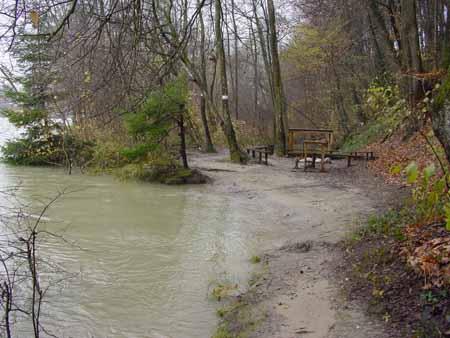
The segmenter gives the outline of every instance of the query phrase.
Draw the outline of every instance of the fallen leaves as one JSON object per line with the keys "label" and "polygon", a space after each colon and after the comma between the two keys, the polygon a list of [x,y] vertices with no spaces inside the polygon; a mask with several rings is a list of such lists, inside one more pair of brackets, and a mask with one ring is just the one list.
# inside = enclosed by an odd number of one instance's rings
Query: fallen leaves
{"label": "fallen leaves", "polygon": [[441,287],[446,285],[450,285],[450,233],[444,229],[442,223],[431,223],[433,224],[419,226],[415,225],[408,226],[405,232],[407,239],[402,249],[403,254],[406,256],[408,264],[417,272],[425,278],[424,289],[430,289],[433,287]]}
{"label": "fallen leaves", "polygon": [[[441,152],[441,146],[429,128],[423,131],[417,132],[406,140],[404,134],[400,133],[395,134],[387,140],[374,143],[365,148],[364,151],[370,151],[375,153],[378,158],[374,161],[369,163],[370,170],[375,174],[382,177],[389,184],[394,184],[405,185],[405,175],[402,169],[406,168],[413,160],[417,165],[420,172],[430,164],[435,163],[437,168],[440,168],[432,149],[428,143],[429,140],[437,152]],[[425,139],[424,134],[428,139],[428,141]]]}

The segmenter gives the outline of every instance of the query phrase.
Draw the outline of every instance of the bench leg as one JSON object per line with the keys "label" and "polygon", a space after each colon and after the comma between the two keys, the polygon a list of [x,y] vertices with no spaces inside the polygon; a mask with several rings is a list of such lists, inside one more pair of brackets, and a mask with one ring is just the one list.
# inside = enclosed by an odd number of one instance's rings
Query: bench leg
{"label": "bench leg", "polygon": [[265,164],[268,165],[268,154],[266,151],[265,156]]}
{"label": "bench leg", "polygon": [[263,163],[262,162],[262,152],[259,152],[259,164]]}
{"label": "bench leg", "polygon": [[325,172],[325,154],[323,150],[322,149],[321,158],[321,172]]}
{"label": "bench leg", "polygon": [[312,168],[316,168],[316,155],[314,154],[312,158]]}
{"label": "bench leg", "polygon": [[305,147],[304,156],[304,169],[305,173],[307,171],[308,161],[307,162],[308,156],[307,151]]}
{"label": "bench leg", "polygon": [[347,167],[350,167],[351,165],[351,160],[352,156],[350,154],[347,158]]}
{"label": "bench leg", "polygon": [[252,156],[255,160],[256,156],[255,150],[252,150]]}

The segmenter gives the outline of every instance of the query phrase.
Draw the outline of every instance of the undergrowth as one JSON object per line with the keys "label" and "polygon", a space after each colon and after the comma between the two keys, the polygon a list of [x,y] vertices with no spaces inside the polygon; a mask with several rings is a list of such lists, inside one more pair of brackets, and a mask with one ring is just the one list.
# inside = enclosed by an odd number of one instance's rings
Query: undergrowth
{"label": "undergrowth", "polygon": [[367,121],[355,131],[344,139],[343,143],[339,149],[343,152],[353,152],[364,148],[375,141],[389,137],[393,132],[397,130],[406,117],[410,114],[406,101],[401,97],[399,87],[395,85],[383,83],[376,81],[369,87],[366,93],[362,107],[364,111]]}
{"label": "undergrowth", "polygon": [[423,338],[442,337],[441,333],[450,330],[450,235],[450,197],[446,183],[446,177],[437,175],[434,164],[421,171],[414,162],[404,168],[395,168],[404,173],[408,184],[412,186],[410,196],[399,209],[390,210],[381,215],[370,217],[364,226],[355,233],[346,243],[346,261],[350,262],[349,274],[351,281],[350,292],[366,299],[369,305],[369,311],[398,327],[403,335]]}

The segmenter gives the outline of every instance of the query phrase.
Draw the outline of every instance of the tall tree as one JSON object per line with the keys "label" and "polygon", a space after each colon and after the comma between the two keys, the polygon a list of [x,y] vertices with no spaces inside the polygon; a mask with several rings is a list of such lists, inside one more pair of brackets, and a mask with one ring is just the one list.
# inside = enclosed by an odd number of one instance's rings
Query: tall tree
{"label": "tall tree", "polygon": [[205,26],[203,16],[203,8],[201,8],[199,14],[200,45],[200,74],[201,78],[200,80],[204,85],[204,93],[201,94],[200,101],[200,111],[205,137],[205,151],[210,153],[215,152],[215,149],[212,141],[207,115],[207,106],[206,108],[207,101],[205,97],[205,92],[206,94],[208,86],[207,83],[207,78],[206,49],[206,39]]}
{"label": "tall tree", "polygon": [[215,41],[217,64],[221,87],[222,114],[221,125],[222,128],[226,137],[230,153],[230,157],[233,162],[240,163],[244,163],[247,161],[247,157],[244,152],[240,149],[232,121],[229,108],[229,97],[227,77],[224,45],[222,29],[222,22],[223,18],[221,0],[215,0]]}
{"label": "tall tree", "polygon": [[408,93],[411,99],[411,108],[422,97],[424,93],[420,82],[417,78],[417,74],[422,73],[423,71],[423,67],[420,47],[418,26],[417,21],[417,9],[416,1],[406,0],[401,0],[401,33],[402,47],[401,51],[402,63],[407,76],[407,87]]}
{"label": "tall tree", "polygon": [[269,45],[272,64],[271,66],[272,70],[273,84],[274,113],[276,117],[276,125],[275,146],[276,150],[279,155],[285,155],[287,150],[286,137],[286,104],[281,74],[281,70],[278,49],[278,44],[275,9],[273,0],[267,0],[269,34]]}

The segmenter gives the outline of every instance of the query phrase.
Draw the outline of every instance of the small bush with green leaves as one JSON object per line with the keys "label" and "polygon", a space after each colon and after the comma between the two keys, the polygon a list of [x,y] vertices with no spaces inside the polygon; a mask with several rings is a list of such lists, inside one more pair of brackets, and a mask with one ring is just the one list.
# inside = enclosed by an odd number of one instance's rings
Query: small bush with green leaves
{"label": "small bush with green leaves", "polygon": [[362,107],[365,115],[368,121],[354,133],[349,135],[345,140],[340,149],[344,152],[349,152],[358,150],[377,140],[390,134],[399,127],[401,123],[410,113],[407,102],[401,97],[399,87],[396,85],[384,83],[376,80],[369,88],[366,93]]}
{"label": "small bush with green leaves", "polygon": [[446,227],[450,232],[450,197],[446,182],[447,177],[445,173],[442,178],[435,178],[436,174],[436,169],[434,164],[428,166],[420,173],[417,163],[413,162],[405,168],[408,184],[414,184],[415,186],[412,192],[412,203],[415,208],[411,208],[414,218],[417,223],[428,223],[437,219],[446,218]]}

